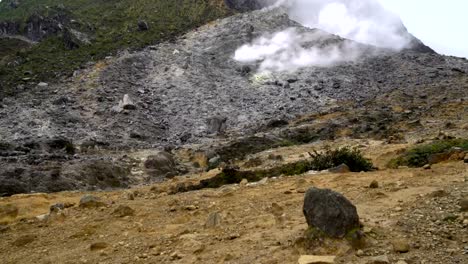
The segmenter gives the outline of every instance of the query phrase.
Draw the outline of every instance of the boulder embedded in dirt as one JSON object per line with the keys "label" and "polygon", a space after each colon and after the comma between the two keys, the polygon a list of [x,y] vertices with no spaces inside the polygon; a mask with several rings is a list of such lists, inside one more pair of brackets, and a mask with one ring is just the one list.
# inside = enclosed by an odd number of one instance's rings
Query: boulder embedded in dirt
{"label": "boulder embedded in dirt", "polygon": [[105,203],[101,201],[101,199],[97,197],[90,195],[84,195],[80,200],[80,205],[78,205],[82,208],[92,208],[105,206]]}
{"label": "boulder embedded in dirt", "polygon": [[146,170],[151,176],[160,177],[171,178],[177,175],[176,163],[172,155],[167,152],[162,151],[154,155],[148,156],[144,164]]}
{"label": "boulder embedded in dirt", "polygon": [[360,227],[358,214],[355,206],[346,198],[342,195],[329,189],[310,188],[306,193],[304,203],[303,211],[309,226],[318,229],[331,237],[338,238],[342,238],[351,231]]}
{"label": "boulder embedded in dirt", "polygon": [[332,173],[347,173],[351,172],[350,168],[346,164],[342,164],[333,168],[330,168],[328,171]]}

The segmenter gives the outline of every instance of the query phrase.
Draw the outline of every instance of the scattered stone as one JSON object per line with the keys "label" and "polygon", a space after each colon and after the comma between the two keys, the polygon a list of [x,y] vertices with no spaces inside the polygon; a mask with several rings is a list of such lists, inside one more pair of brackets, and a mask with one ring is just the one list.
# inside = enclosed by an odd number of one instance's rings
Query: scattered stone
{"label": "scattered stone", "polygon": [[461,211],[464,212],[468,212],[468,199],[466,198],[464,199],[462,199],[459,203],[460,208],[461,206]]}
{"label": "scattered stone", "polygon": [[59,212],[65,209],[65,204],[61,203],[56,203],[58,204],[51,205],[50,208],[50,213],[57,212]]}
{"label": "scattered stone", "polygon": [[329,236],[337,238],[342,238],[352,230],[360,227],[359,218],[356,208],[351,202],[342,195],[331,190],[325,189],[311,188],[306,193],[304,201],[303,211],[306,219],[309,226],[317,228]]}
{"label": "scattered stone", "polygon": [[213,228],[217,227],[221,224],[222,218],[219,212],[214,212],[209,215],[207,220],[205,224],[205,227],[208,228]]}
{"label": "scattered stone", "polygon": [[392,247],[393,245],[393,250],[398,253],[405,253],[409,252],[410,248],[410,246],[408,242],[404,239],[396,239],[392,241],[391,240]]}
{"label": "scattered stone", "polygon": [[50,215],[48,214],[44,214],[42,215],[36,216],[36,219],[40,221],[47,221],[49,219]]}
{"label": "scattered stone", "polygon": [[138,30],[141,31],[145,31],[149,30],[149,25],[146,21],[140,20],[137,25],[138,25]]}
{"label": "scattered stone", "polygon": [[133,101],[128,94],[125,94],[122,101],[121,100],[119,106],[121,109],[128,110],[135,110],[136,108],[136,106]]}
{"label": "scattered stone", "polygon": [[430,196],[431,197],[436,198],[445,197],[449,194],[446,191],[441,189],[442,190],[437,190],[431,193]]}
{"label": "scattered stone", "polygon": [[130,200],[134,200],[135,198],[135,196],[133,192],[127,192],[126,195],[126,199]]}
{"label": "scattered stone", "polygon": [[130,208],[129,206],[119,205],[119,207],[114,210],[113,214],[119,217],[133,216],[135,212],[134,209]]}
{"label": "scattered stone", "polygon": [[101,250],[107,248],[109,245],[107,243],[103,242],[96,242],[98,243],[94,243],[90,245],[90,250],[93,251]]}
{"label": "scattered stone", "polygon": [[335,263],[335,260],[336,256],[323,256],[307,255],[303,255],[299,257],[298,264],[331,264]]}
{"label": "scattered stone", "polygon": [[389,264],[390,262],[388,256],[384,255],[380,255],[382,256],[377,256],[373,257],[368,260],[367,264]]}
{"label": "scattered stone", "polygon": [[92,208],[101,207],[105,206],[105,203],[100,200],[102,199],[99,198],[88,194],[88,195],[83,196],[80,200],[80,202],[79,206],[82,208]]}
{"label": "scattered stone", "polygon": [[332,173],[347,173],[351,172],[350,168],[346,164],[342,164],[338,166],[333,168],[330,168],[328,171]]}
{"label": "scattered stone", "polygon": [[400,260],[397,262],[395,263],[397,264],[408,264],[406,261]]}
{"label": "scattered stone", "polygon": [[365,255],[363,254],[365,254],[363,250],[360,249],[356,251],[356,256],[361,257]]}
{"label": "scattered stone", "polygon": [[447,221],[450,222],[455,221],[458,217],[457,215],[450,213],[449,213],[445,215],[443,219],[443,221]]}
{"label": "scattered stone", "polygon": [[11,229],[10,228],[8,225],[7,225],[0,224],[0,233],[3,233]]}
{"label": "scattered stone", "polygon": [[374,182],[373,180],[369,186],[369,188],[374,189],[379,188],[379,184],[378,181],[374,180]]}
{"label": "scattered stone", "polygon": [[34,235],[25,235],[18,238],[12,243],[14,246],[21,247],[31,243],[36,239],[36,236]]}
{"label": "scattered stone", "polygon": [[47,87],[48,87],[48,83],[42,82],[40,82],[40,84],[39,82],[37,86],[42,88]]}
{"label": "scattered stone", "polygon": [[185,210],[190,211],[194,211],[198,209],[198,207],[194,205],[187,205],[189,206],[185,206]]}
{"label": "scattered stone", "polygon": [[242,186],[246,186],[248,184],[248,180],[244,178],[244,179],[241,180],[240,185]]}

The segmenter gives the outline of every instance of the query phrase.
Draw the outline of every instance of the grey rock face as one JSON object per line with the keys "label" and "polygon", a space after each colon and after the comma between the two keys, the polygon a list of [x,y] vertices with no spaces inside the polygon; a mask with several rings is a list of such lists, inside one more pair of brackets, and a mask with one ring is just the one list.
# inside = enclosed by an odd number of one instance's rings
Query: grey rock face
{"label": "grey rock face", "polygon": [[355,206],[347,199],[342,195],[336,192],[326,189],[311,188],[306,193],[304,201],[303,212],[309,226],[319,229],[330,237],[341,238],[348,234],[348,233],[354,229],[359,228],[359,217]]}
{"label": "grey rock face", "polygon": [[138,29],[141,31],[145,31],[149,30],[149,26],[147,22],[145,21],[141,21],[143,20],[139,21],[137,25],[138,25]]}
{"label": "grey rock face", "polygon": [[145,162],[144,165],[148,173],[154,177],[163,178],[170,178],[177,175],[176,163],[173,157],[170,153],[166,152],[159,152],[158,154],[149,156]]}
{"label": "grey rock face", "polygon": [[225,4],[230,8],[238,11],[243,12],[255,10],[263,8],[273,3],[275,1],[273,0],[224,0]]}

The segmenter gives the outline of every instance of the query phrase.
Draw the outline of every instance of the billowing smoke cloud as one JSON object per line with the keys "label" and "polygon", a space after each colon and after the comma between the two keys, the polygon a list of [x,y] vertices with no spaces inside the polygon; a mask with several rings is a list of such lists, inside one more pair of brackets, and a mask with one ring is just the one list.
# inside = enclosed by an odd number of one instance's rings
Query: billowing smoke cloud
{"label": "billowing smoke cloud", "polygon": [[376,0],[293,0],[282,2],[288,6],[290,17],[305,26],[312,28],[318,28],[337,35],[363,43],[398,50],[403,48],[408,44],[410,40],[399,17],[393,13],[387,10]]}
{"label": "billowing smoke cloud", "polygon": [[[376,0],[280,0],[275,4],[285,6],[291,18],[309,28],[316,28],[355,41],[380,47],[398,50],[402,49],[410,43],[410,38],[398,16],[388,11]],[[361,55],[362,49],[357,48],[358,44],[348,42],[334,42],[323,45],[324,34],[319,31],[303,33],[293,29],[289,29],[284,31],[261,37],[241,47],[236,51],[234,59],[241,62],[260,62],[260,71],[293,71],[303,67],[314,66],[327,67],[335,64],[354,60]]]}
{"label": "billowing smoke cloud", "polygon": [[327,45],[322,45],[324,40],[330,36],[321,31],[315,31],[304,33],[299,33],[295,28],[290,29],[256,39],[252,44],[245,45],[239,48],[235,54],[235,60],[242,62],[260,62],[259,72],[295,71],[300,68],[310,66],[316,66],[327,67],[342,62],[354,60],[361,54],[357,44],[347,41],[338,43],[331,43]]}

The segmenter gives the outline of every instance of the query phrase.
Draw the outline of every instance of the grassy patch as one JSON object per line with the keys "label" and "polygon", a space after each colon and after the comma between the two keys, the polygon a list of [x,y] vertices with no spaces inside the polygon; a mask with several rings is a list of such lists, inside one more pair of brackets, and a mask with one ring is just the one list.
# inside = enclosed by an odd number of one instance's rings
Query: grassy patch
{"label": "grassy patch", "polygon": [[[17,62],[15,67],[7,66],[5,61],[0,66],[0,86],[4,88],[0,90],[0,95],[11,93],[14,86],[22,81],[25,72],[33,72],[32,76],[27,76],[36,82],[53,80],[59,77],[68,76],[75,70],[89,61],[96,61],[125,48],[137,49],[171,39],[208,22],[231,14],[225,7],[222,0],[126,0],[116,1],[94,0],[31,0],[29,1],[20,1],[20,5],[15,9],[9,7],[9,1],[0,1],[0,21],[14,21],[20,23],[22,29],[31,15],[37,13],[46,16],[52,16],[58,12],[65,13],[78,25],[73,27],[79,29],[91,35],[93,39],[92,44],[71,50],[66,49],[62,35],[53,36],[29,49],[16,49],[4,48],[0,49],[3,55],[8,55],[11,61]],[[145,20],[149,25],[149,29],[145,31],[139,31],[137,25],[139,20]]]}
{"label": "grassy patch", "polygon": [[355,148],[345,147],[341,147],[343,148],[333,149],[328,148],[322,153],[317,152],[311,153],[312,159],[310,163],[313,170],[323,170],[335,167],[345,163],[349,167],[352,172],[369,171],[374,170],[374,166],[370,160],[365,158],[359,150]]}
{"label": "grassy patch", "polygon": [[468,139],[449,139],[445,140],[437,140],[428,144],[417,146],[406,151],[398,157],[390,161],[388,165],[389,168],[397,168],[400,166],[421,167],[429,163],[429,158],[433,155],[438,154],[449,153],[452,148],[460,148],[465,151],[468,151]]}

